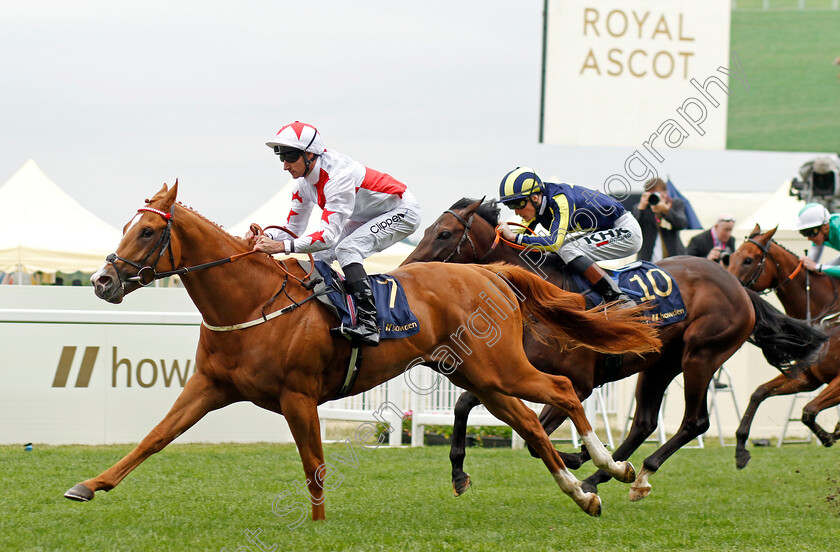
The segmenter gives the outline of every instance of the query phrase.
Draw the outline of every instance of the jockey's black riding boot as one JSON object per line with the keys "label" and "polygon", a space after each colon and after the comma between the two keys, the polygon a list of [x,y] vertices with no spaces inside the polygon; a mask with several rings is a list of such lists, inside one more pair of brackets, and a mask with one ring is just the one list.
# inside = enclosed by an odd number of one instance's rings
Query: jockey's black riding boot
{"label": "jockey's black riding boot", "polygon": [[348,292],[352,295],[356,308],[356,326],[341,326],[340,330],[343,335],[353,341],[358,341],[366,345],[375,346],[379,345],[379,325],[376,318],[376,308],[374,298],[366,272],[360,263],[352,263],[343,268],[347,279],[345,286]]}
{"label": "jockey's black riding boot", "polygon": [[579,256],[566,265],[579,273],[591,283],[592,289],[603,297],[605,303],[615,302],[619,302],[626,306],[633,306],[634,304],[630,298],[620,289],[615,281],[600,267],[591,260],[584,256]]}

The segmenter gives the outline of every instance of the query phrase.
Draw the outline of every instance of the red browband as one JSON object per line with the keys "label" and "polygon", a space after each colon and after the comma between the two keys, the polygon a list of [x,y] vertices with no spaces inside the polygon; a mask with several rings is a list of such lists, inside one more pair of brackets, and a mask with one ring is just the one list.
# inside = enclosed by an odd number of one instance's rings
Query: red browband
{"label": "red browband", "polygon": [[148,207],[143,207],[138,209],[138,213],[145,211],[152,212],[157,214],[161,216],[166,220],[170,220],[172,217],[171,213],[167,213],[154,208]]}

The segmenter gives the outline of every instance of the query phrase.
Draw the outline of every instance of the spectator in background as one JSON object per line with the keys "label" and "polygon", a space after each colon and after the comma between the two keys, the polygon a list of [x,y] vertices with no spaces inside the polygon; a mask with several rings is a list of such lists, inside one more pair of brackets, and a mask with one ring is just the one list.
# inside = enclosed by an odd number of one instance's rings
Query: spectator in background
{"label": "spectator in background", "polygon": [[649,181],[645,184],[645,191],[641,196],[639,203],[633,207],[633,214],[638,221],[642,230],[643,243],[637,259],[655,262],[667,257],[685,254],[685,248],[680,239],[679,234],[680,230],[687,228],[688,224],[684,203],[682,199],[669,197],[668,186],[663,180],[657,178]]}
{"label": "spectator in background", "polygon": [[699,257],[705,257],[711,261],[720,262],[726,258],[727,254],[731,254],[735,248],[735,241],[732,232],[734,227],[735,221],[734,217],[728,214],[720,214],[714,226],[703,232],[694,236],[689,242],[686,254]]}

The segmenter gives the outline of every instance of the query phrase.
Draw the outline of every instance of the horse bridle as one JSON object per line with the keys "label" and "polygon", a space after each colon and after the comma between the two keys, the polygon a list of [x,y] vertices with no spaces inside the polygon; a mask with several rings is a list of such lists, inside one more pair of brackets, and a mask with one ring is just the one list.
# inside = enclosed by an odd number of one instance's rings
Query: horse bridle
{"label": "horse bridle", "polygon": [[[757,267],[752,275],[747,281],[739,280],[744,287],[751,289],[763,272],[766,262],[768,256],[776,266],[777,270],[777,274],[781,274],[781,268],[780,264],[771,253],[769,245],[765,245],[750,237],[745,241],[755,245],[762,251],[762,255]],[[794,279],[804,267],[801,261],[795,270],[775,287],[769,288],[760,293],[764,294],[774,292],[778,290],[783,286]],[[768,243],[772,243],[771,239]]]}
{"label": "horse bridle", "polygon": [[[233,255],[229,257],[189,267],[175,268],[174,255],[171,246],[171,232],[175,206],[174,202],[168,213],[151,207],[138,208],[137,213],[148,212],[154,213],[165,219],[166,225],[158,240],[143,260],[138,263],[117,255],[115,252],[108,255],[105,260],[113,267],[117,274],[119,280],[123,285],[127,282],[136,282],[145,287],[160,279],[175,275],[184,275],[194,271],[221,265],[232,262],[242,257],[255,253],[256,249]],[[320,278],[310,278],[314,269],[314,262],[309,254],[311,267],[308,273],[302,278],[292,275],[282,262],[272,258],[275,262],[285,273],[301,283],[305,289],[310,290],[317,284]],[[157,272],[155,267],[168,249],[170,262],[173,269],[165,272]],[[135,276],[125,277],[116,264],[116,261],[121,261],[139,270]],[[149,260],[158,248],[160,252],[152,265],[148,264]],[[269,228],[278,228],[297,238],[290,230],[277,226],[270,226]],[[262,233],[262,229],[255,225],[252,228],[255,233]]]}
{"label": "horse bridle", "polygon": [[473,218],[476,214],[476,210],[466,219],[451,208],[443,212],[448,213],[452,215],[457,221],[463,225],[464,229],[460,240],[456,246],[442,262],[447,262],[456,255],[460,253],[460,250],[465,241],[470,243],[474,256],[472,262],[480,264],[490,256],[495,250],[499,240],[497,238],[488,250],[480,259],[473,241],[469,234]]}
{"label": "horse bridle", "polygon": [[[137,213],[150,212],[157,214],[165,219],[167,225],[158,240],[142,261],[138,263],[119,256],[115,252],[108,255],[105,260],[115,269],[120,282],[137,282],[144,287],[149,285],[158,279],[174,274],[174,272],[166,273],[157,273],[155,269],[165,252],[169,251],[171,266],[175,267],[174,256],[171,247],[171,229],[174,212],[174,202],[169,213],[150,207],[138,208]],[[139,270],[135,276],[125,277],[116,264],[117,259]],[[160,249],[158,256],[152,265],[147,264],[149,260],[158,248]]]}

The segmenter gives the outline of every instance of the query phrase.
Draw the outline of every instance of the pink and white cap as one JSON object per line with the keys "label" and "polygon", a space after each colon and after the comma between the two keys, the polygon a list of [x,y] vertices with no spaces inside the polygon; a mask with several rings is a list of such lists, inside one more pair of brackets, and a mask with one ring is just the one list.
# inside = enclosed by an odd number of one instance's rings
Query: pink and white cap
{"label": "pink and white cap", "polygon": [[266,145],[271,148],[278,146],[285,146],[320,155],[325,151],[320,132],[312,125],[297,121],[282,127],[270,141],[266,142]]}

